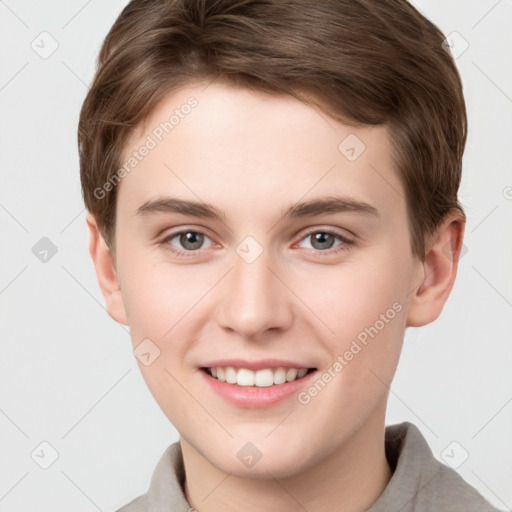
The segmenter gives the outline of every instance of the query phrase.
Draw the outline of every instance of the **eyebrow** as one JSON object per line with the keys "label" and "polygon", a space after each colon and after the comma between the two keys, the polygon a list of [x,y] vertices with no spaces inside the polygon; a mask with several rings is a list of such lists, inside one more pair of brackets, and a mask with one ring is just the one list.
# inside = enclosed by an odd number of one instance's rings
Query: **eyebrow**
{"label": "eyebrow", "polygon": [[[373,206],[367,203],[348,197],[330,196],[324,198],[316,199],[291,205],[281,212],[282,218],[296,218],[311,217],[324,214],[331,214],[343,212],[355,212],[369,214],[380,218],[378,210]],[[225,213],[220,210],[216,207],[207,203],[187,200],[170,197],[161,197],[146,202],[137,209],[136,215],[145,216],[160,213],[164,214],[175,213],[197,217],[218,220],[225,218]]]}

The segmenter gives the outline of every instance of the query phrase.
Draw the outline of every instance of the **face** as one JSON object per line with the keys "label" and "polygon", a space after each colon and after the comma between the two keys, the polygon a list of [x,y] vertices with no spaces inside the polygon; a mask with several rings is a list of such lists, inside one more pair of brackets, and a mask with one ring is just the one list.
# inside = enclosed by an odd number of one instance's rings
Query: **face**
{"label": "face", "polygon": [[[383,419],[389,383],[394,375],[407,322],[410,294],[416,283],[418,263],[411,254],[404,191],[394,167],[389,136],[386,127],[349,127],[290,97],[257,93],[213,82],[188,86],[168,95],[130,141],[125,153],[126,172],[119,186],[116,216],[116,268],[123,310],[112,314],[129,325],[140,368],[155,399],[186,442],[218,469],[238,475],[285,477],[304,470],[332,454],[371,421]],[[206,372],[211,365],[223,368],[216,373],[241,383],[223,383]],[[294,381],[267,385],[294,376],[293,368],[308,370],[306,375]],[[243,456],[264,454],[254,467],[241,463]]]}

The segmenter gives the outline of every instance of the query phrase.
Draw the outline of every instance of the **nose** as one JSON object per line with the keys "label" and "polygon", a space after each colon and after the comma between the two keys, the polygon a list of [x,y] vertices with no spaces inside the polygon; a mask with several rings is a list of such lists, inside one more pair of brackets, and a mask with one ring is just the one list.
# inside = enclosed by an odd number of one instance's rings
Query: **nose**
{"label": "nose", "polygon": [[242,338],[254,340],[262,339],[269,330],[284,331],[290,328],[293,322],[293,293],[285,286],[286,275],[266,249],[261,254],[253,261],[241,252],[233,254],[233,267],[224,280],[223,285],[219,290],[220,294],[217,311],[219,324],[223,329],[238,333]]}

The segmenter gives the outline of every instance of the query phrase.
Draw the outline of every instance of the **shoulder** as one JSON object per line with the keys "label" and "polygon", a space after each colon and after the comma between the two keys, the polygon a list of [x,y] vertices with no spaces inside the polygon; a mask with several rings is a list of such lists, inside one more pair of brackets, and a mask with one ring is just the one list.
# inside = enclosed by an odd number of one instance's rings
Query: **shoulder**
{"label": "shoulder", "polygon": [[436,460],[433,464],[437,465],[437,470],[433,476],[418,493],[413,500],[417,507],[413,510],[448,510],[452,512],[499,512],[499,510],[493,506],[473,487],[468,483],[453,469],[441,463]]}
{"label": "shoulder", "polygon": [[144,494],[134,499],[130,502],[119,509],[115,512],[146,512],[148,509],[147,505],[148,505],[148,494]]}
{"label": "shoulder", "polygon": [[166,510],[176,512],[189,512],[192,510],[186,499],[183,488],[185,475],[180,442],[175,442],[168,447],[161,457],[153,473],[148,492],[137,497],[115,512],[151,512],[159,510]]}
{"label": "shoulder", "polygon": [[426,496],[440,504],[451,505],[453,511],[476,512],[500,512],[493,506],[473,487],[468,483],[453,469],[439,462],[439,466],[431,492],[426,491]]}
{"label": "shoulder", "polygon": [[440,510],[454,512],[500,512],[497,508],[493,507],[479,492],[468,483],[453,469],[436,459],[420,430],[414,424],[407,422],[386,427],[386,455],[393,472],[391,479],[380,498],[373,505],[368,512],[378,512],[390,510],[401,510],[401,512],[436,511]]}

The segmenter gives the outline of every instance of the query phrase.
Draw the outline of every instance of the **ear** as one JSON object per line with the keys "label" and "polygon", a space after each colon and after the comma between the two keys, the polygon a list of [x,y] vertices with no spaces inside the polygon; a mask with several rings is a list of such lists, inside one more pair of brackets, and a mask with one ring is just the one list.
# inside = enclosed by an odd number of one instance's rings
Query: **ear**
{"label": "ear", "polygon": [[105,301],[107,310],[110,316],[116,321],[125,325],[128,325],[127,317],[118,280],[117,273],[111,252],[104,240],[101,234],[94,216],[88,211],[86,219],[90,234],[89,247],[89,251],[95,267],[96,274],[101,291]]}
{"label": "ear", "polygon": [[427,243],[425,257],[423,261],[418,260],[415,287],[409,308],[407,319],[407,326],[419,327],[431,323],[439,317],[451,291],[455,281],[459,260],[463,246],[463,239],[466,219],[464,213],[454,209],[450,211],[440,227]]}

